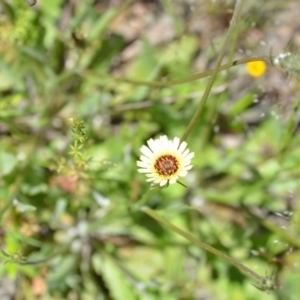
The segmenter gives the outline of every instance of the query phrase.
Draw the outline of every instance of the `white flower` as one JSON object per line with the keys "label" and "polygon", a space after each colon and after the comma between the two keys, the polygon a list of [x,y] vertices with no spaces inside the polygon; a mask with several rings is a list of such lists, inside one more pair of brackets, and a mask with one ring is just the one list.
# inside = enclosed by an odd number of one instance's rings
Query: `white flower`
{"label": "white flower", "polygon": [[144,145],[140,148],[142,154],[139,161],[137,161],[137,166],[139,167],[138,172],[145,174],[147,178],[146,182],[150,182],[154,185],[158,184],[163,186],[176,183],[179,177],[185,177],[187,173],[192,167],[191,160],[194,156],[194,153],[186,149],[187,145],[184,141],[180,143],[180,139],[176,137],[172,140],[168,140],[167,136],[162,136],[155,140],[151,139],[147,141],[148,147]]}

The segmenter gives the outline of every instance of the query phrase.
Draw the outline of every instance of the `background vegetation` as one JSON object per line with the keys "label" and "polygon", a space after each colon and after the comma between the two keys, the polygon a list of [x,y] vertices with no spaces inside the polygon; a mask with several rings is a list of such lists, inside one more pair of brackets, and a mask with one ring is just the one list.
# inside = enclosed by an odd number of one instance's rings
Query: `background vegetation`
{"label": "background vegetation", "polygon": [[[219,72],[201,115],[187,140],[190,150],[194,152],[193,168],[184,181],[186,188],[178,184],[157,191],[145,198],[149,185],[137,171],[136,162],[140,155],[139,148],[150,138],[166,134],[170,138],[181,137],[198,106],[209,77],[178,84],[154,84],[185,78],[213,68],[230,23],[235,1],[218,0],[134,1],[127,0],[93,1],[40,0],[32,7],[24,0],[0,1],[0,109],[0,299],[68,299],[161,300],[182,299],[251,300],[300,299],[300,226],[299,191],[300,136],[298,132],[299,70],[297,50],[300,40],[297,34],[299,1],[245,1],[223,63],[247,57],[258,56],[269,62],[266,73],[256,78],[248,74],[244,63]],[[163,226],[140,209],[140,202],[156,211],[162,217],[201,240],[234,258],[262,276],[276,271],[278,289],[267,294],[253,286],[253,280],[223,259],[207,252]],[[274,65],[274,58],[287,51],[293,53]]]}

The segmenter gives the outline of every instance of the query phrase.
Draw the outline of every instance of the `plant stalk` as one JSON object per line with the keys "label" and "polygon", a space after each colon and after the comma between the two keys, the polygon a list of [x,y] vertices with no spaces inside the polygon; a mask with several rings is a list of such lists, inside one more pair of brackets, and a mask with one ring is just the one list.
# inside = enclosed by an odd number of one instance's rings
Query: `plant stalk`
{"label": "plant stalk", "polygon": [[220,69],[221,63],[225,54],[226,49],[228,45],[230,39],[232,35],[240,12],[242,1],[243,0],[237,0],[235,6],[235,7],[229,28],[217,59],[215,67],[209,79],[205,90],[201,100],[196,111],[186,129],[181,138],[182,141],[186,140],[191,131],[200,115],[207,100],[211,90],[216,77]]}
{"label": "plant stalk", "polygon": [[244,272],[248,275],[252,277],[256,280],[260,282],[264,280],[264,277],[262,277],[238,261],[231,257],[223,253],[211,246],[197,239],[188,233],[175,226],[157,214],[151,209],[148,207],[143,206],[141,210],[160,223],[174,232],[175,232],[193,243],[205,250],[213,254],[222,258],[231,264],[238,268]]}

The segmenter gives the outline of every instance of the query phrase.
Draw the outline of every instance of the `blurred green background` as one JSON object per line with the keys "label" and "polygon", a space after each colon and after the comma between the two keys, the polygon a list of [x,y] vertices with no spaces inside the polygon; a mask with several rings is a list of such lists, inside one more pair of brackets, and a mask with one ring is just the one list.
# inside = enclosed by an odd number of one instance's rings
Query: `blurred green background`
{"label": "blurred green background", "polygon": [[[2,1],[0,8],[0,299],[21,299],[206,300],[297,300],[300,296],[300,255],[299,168],[300,158],[298,125],[299,87],[299,74],[287,74],[294,66],[284,70],[270,63],[265,74],[258,78],[250,77],[244,64],[220,72],[199,120],[187,140],[189,149],[195,153],[193,168],[183,182],[187,187],[176,184],[152,194],[144,203],[174,224],[239,261],[263,276],[276,270],[279,289],[267,294],[255,288],[249,278],[220,258],[206,252],[162,226],[135,207],[150,188],[143,175],[137,172],[136,162],[140,155],[139,149],[150,138],[166,135],[171,139],[182,135],[198,105],[207,83],[207,78],[182,84],[158,86],[138,82],[168,81],[185,78],[212,68],[230,22],[235,1],[215,0],[174,0],[39,1],[32,7],[24,0]],[[300,44],[297,12],[300,8],[298,0],[249,1],[245,3],[224,61],[251,56],[275,56],[286,51],[296,51]],[[80,133],[72,120],[82,120],[85,128]]]}

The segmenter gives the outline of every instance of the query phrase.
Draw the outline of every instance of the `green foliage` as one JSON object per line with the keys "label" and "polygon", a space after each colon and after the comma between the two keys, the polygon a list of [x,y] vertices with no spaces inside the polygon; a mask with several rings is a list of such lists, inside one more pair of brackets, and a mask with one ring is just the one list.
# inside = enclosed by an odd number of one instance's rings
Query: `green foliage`
{"label": "green foliage", "polygon": [[[298,110],[300,101],[299,92],[298,51],[280,58],[265,77],[253,79],[248,76],[243,64],[256,58],[233,59],[241,56],[239,49],[245,49],[257,54],[269,55],[270,44],[266,54],[249,37],[254,36],[253,27],[261,32],[268,31],[276,18],[274,11],[282,9],[282,1],[273,1],[261,7],[256,1],[247,1],[231,37],[233,41],[217,75],[208,98],[187,139],[189,149],[195,153],[193,168],[180,184],[152,189],[137,170],[136,162],[140,155],[139,149],[149,139],[165,134],[170,138],[182,136],[199,105],[211,73],[203,72],[214,67],[232,15],[233,6],[227,1],[196,1],[192,6],[184,1],[104,1],[39,1],[32,7],[33,1],[0,1],[0,223],[0,287],[6,279],[16,288],[13,297],[17,299],[45,299],[172,300],[183,299],[252,300],[299,299],[299,237],[300,211]],[[290,75],[288,82],[283,76],[276,90],[270,74],[282,72]],[[234,259],[227,259],[202,247],[200,240]],[[276,93],[285,99],[291,107],[284,113]],[[144,205],[161,218],[162,222],[145,213]],[[252,270],[260,278],[250,279],[247,270]],[[180,236],[175,228],[181,229],[185,234]],[[269,61],[264,55],[257,60]]]}

